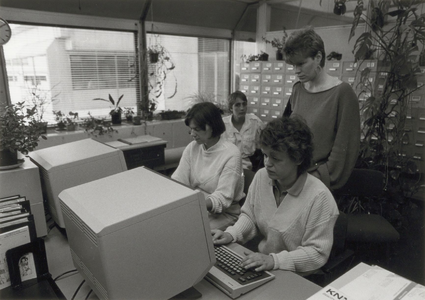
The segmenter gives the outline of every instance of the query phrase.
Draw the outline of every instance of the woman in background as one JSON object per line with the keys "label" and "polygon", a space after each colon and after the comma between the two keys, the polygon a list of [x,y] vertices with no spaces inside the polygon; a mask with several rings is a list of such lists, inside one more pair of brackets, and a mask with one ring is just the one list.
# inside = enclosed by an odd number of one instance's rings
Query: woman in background
{"label": "woman in background", "polygon": [[333,230],[338,214],[338,208],[331,193],[321,180],[307,173],[307,170],[311,164],[313,150],[311,133],[306,124],[297,118],[284,118],[270,121],[261,133],[259,143],[265,158],[265,167],[257,172],[249,188],[248,194],[238,221],[224,232],[219,230],[212,230],[214,244],[227,244],[231,242],[237,242],[243,244],[258,236],[263,237],[258,246],[258,252],[247,255],[242,261],[241,266],[247,268],[253,268],[257,271],[277,269],[293,271],[303,275],[311,273],[323,266],[328,260],[333,243]]}
{"label": "woman in background", "polygon": [[245,196],[243,189],[243,184],[241,154],[237,147],[220,136],[225,130],[225,128],[219,108],[212,103],[208,102],[202,102],[194,105],[189,111],[184,122],[190,128],[190,133],[194,140],[185,148],[178,166],[176,170],[171,177],[180,182],[191,187],[203,191],[205,195],[206,207],[209,212],[210,224],[211,228],[224,228],[235,223],[240,213],[240,206],[238,202]]}
{"label": "woman in background", "polygon": [[247,97],[243,92],[237,91],[228,96],[228,106],[229,110],[232,114],[223,118],[226,129],[224,136],[226,139],[236,145],[239,149],[242,155],[242,165],[244,169],[252,169],[252,163],[250,157],[253,156],[257,148],[256,141],[264,125],[262,121],[254,114],[247,114]]}
{"label": "woman in background", "polygon": [[319,178],[331,189],[336,189],[342,187],[348,179],[356,163],[360,144],[360,119],[358,99],[352,88],[348,83],[342,82],[339,78],[328,75],[324,69],[326,55],[323,40],[310,26],[292,33],[285,43],[284,52],[286,62],[294,66],[299,81],[294,84],[289,102],[285,109],[284,116],[295,114],[303,118],[312,131],[314,140],[313,166],[307,171]]}

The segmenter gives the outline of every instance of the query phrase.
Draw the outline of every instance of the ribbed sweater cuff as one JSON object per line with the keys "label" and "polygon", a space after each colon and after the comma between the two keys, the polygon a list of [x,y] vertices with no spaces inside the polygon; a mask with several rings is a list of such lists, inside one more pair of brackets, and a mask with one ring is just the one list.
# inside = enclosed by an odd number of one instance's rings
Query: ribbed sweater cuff
{"label": "ribbed sweater cuff", "polygon": [[222,208],[222,203],[218,200],[212,197],[209,197],[212,203],[212,207],[210,212],[214,214],[218,214],[222,213],[223,207]]}
{"label": "ribbed sweater cuff", "polygon": [[269,254],[272,255],[274,259],[275,265],[274,264],[274,269],[279,269],[284,270],[295,271],[295,266],[292,260],[288,251],[283,251],[277,254],[273,253]]}

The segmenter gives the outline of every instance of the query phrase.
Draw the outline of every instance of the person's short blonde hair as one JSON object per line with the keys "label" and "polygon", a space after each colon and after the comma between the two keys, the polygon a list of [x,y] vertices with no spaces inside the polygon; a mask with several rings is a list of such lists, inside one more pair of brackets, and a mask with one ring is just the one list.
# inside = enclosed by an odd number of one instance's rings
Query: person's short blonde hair
{"label": "person's short blonde hair", "polygon": [[311,26],[309,26],[302,29],[295,31],[290,35],[286,41],[283,51],[285,56],[285,61],[290,64],[293,57],[297,55],[301,55],[307,58],[308,57],[314,58],[320,51],[322,55],[320,66],[324,68],[326,56],[324,43],[322,39],[314,30]]}

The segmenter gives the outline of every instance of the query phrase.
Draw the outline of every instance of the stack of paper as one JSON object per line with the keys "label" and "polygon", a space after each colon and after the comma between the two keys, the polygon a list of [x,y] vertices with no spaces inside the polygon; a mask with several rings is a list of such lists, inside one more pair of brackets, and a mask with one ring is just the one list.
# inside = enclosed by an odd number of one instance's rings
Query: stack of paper
{"label": "stack of paper", "polygon": [[[351,275],[356,273],[353,271],[349,271],[341,277],[349,278],[352,276],[353,278],[343,285],[338,284],[338,279],[306,300],[327,300],[331,299],[346,300],[425,300],[425,287],[382,268],[378,266],[367,266],[366,270],[357,276]],[[361,263],[360,267],[364,268],[365,264]]]}

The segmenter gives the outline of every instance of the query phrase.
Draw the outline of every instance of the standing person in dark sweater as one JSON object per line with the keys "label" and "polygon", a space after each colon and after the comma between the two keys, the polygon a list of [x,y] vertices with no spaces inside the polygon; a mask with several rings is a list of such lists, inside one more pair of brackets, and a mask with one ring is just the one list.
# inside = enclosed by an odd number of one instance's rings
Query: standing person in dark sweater
{"label": "standing person in dark sweater", "polygon": [[299,80],[294,85],[290,99],[284,112],[284,116],[297,115],[301,116],[310,128],[314,137],[313,166],[307,171],[320,179],[330,188],[335,189],[342,187],[348,179],[355,165],[358,155],[360,143],[360,117],[358,99],[352,88],[348,83],[342,82],[339,78],[328,75],[324,69],[326,55],[323,40],[310,26],[303,29],[293,32],[287,40],[284,49],[285,58],[286,62],[294,66]]}

